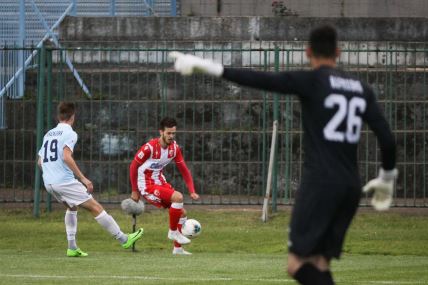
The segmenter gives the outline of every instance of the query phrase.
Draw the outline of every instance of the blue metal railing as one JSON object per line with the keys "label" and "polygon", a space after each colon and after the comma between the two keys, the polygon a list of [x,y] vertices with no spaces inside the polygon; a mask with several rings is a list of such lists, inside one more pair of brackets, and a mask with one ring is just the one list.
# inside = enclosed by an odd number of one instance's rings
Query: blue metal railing
{"label": "blue metal railing", "polygon": [[[24,47],[37,47],[32,50],[0,50],[0,129],[4,129],[6,125],[4,117],[5,103],[5,97],[17,99],[24,97],[25,71],[37,53],[38,49],[47,39],[51,39],[56,47],[60,47],[55,30],[66,15],[97,16],[176,16],[178,7],[176,0],[18,0],[2,0],[0,7],[0,42],[3,46]],[[66,57],[66,63],[72,71],[74,76],[85,93],[90,96],[89,91],[74,68],[70,60]]]}

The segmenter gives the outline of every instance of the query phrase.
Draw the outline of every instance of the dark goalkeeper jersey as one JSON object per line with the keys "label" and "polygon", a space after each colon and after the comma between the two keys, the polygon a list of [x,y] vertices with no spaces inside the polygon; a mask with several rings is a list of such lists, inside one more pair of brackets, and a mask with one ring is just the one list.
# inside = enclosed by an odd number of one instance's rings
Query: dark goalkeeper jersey
{"label": "dark goalkeeper jersey", "polygon": [[305,155],[302,182],[324,182],[336,184],[360,184],[357,163],[357,148],[363,123],[366,122],[377,137],[382,155],[382,167],[387,170],[395,168],[395,141],[388,125],[377,103],[373,92],[369,86],[338,69],[324,66],[315,70],[307,71],[275,72],[263,72],[240,69],[224,68],[223,78],[239,84],[268,91],[284,94],[296,94],[301,102],[303,128],[304,132],[303,143]]}

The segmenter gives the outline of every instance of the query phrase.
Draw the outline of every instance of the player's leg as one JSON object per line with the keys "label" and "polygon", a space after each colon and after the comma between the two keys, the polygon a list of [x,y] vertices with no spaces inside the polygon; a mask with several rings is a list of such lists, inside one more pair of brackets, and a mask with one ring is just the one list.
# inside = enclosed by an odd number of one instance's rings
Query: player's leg
{"label": "player's leg", "polygon": [[57,201],[64,204],[66,209],[64,220],[68,245],[66,255],[70,257],[83,257],[89,255],[81,250],[77,245],[76,241],[77,227],[77,206],[69,206],[66,202],[66,197],[63,196],[63,189],[55,185],[50,184],[45,186],[47,192],[51,194]]}
{"label": "player's leg", "polygon": [[302,183],[297,193],[296,202],[292,214],[290,225],[289,242],[288,273],[301,284],[334,284],[329,267],[331,257],[337,257],[332,251],[328,241],[332,231],[335,231],[332,227],[339,207],[344,200],[346,195],[346,188],[341,186],[331,185],[319,183]]}
{"label": "player's leg", "polygon": [[127,248],[131,247],[133,243],[134,243],[141,237],[143,233],[143,229],[141,228],[134,233],[128,235],[122,232],[119,226],[112,216],[107,213],[102,206],[102,205],[92,198],[86,201],[79,205],[84,208],[91,212],[97,222],[106,230],[116,239],[121,243],[122,247]]}
{"label": "player's leg", "polygon": [[[191,253],[183,249],[182,245],[176,241],[174,239],[173,243],[174,245],[173,250],[173,254],[176,255],[191,255]],[[177,227],[180,233],[181,233],[181,229],[183,225],[187,219],[187,211],[183,208],[181,216],[178,223]]]}
{"label": "player's leg", "polygon": [[183,211],[183,196],[180,192],[176,191],[168,184],[164,185],[152,185],[148,187],[144,190],[145,194],[143,196],[144,199],[151,204],[159,208],[163,207],[169,209],[169,225],[168,238],[176,241],[181,244],[185,244],[190,243],[189,239],[180,233],[178,229],[178,224]]}
{"label": "player's leg", "polygon": [[127,248],[140,238],[142,234],[142,229],[140,229],[136,232],[128,236],[122,232],[116,222],[104,209],[96,200],[92,198],[92,195],[88,193],[84,185],[76,180],[65,183],[55,186],[58,191],[61,195],[62,201],[66,203],[69,207],[73,207],[80,206],[90,211],[100,225],[102,226],[120,242],[124,248]]}
{"label": "player's leg", "polygon": [[187,244],[191,242],[188,238],[181,234],[178,228],[180,219],[183,214],[183,196],[179,191],[174,191],[170,197],[171,204],[169,210],[169,222],[170,226],[169,229],[168,238],[173,240],[180,244]]}
{"label": "player's leg", "polygon": [[299,283],[304,285],[308,284],[330,285],[334,284],[330,270],[330,260],[321,255],[317,255],[306,257],[301,257],[292,253],[288,253],[288,265],[287,270],[289,275],[299,282]]}

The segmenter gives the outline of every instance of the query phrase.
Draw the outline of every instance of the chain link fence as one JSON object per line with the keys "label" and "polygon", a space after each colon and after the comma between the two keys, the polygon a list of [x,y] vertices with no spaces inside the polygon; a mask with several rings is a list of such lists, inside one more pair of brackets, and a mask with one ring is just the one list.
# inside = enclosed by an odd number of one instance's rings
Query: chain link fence
{"label": "chain link fence", "polygon": [[[74,128],[80,136],[74,155],[83,172],[95,183],[95,197],[104,203],[117,203],[130,194],[128,167],[137,149],[151,138],[158,136],[158,123],[164,115],[175,117],[178,122],[177,142],[181,145],[195,181],[195,186],[202,198],[198,203],[216,205],[257,205],[262,203],[266,180],[273,116],[279,117],[279,128],[277,162],[273,188],[273,206],[292,203],[300,180],[303,158],[300,107],[296,97],[273,94],[238,86],[229,82],[201,75],[183,77],[172,71],[172,63],[167,56],[169,50],[178,50],[213,59],[229,67],[238,67],[277,71],[309,68],[304,52],[304,42],[272,42],[229,44],[214,43],[199,47],[194,44],[162,42],[141,44],[135,48],[41,48],[26,76],[26,93],[22,100],[6,100],[8,128],[0,131],[0,202],[32,202],[39,199],[33,192],[41,182],[35,167],[36,155],[41,135],[55,125],[55,107],[60,100],[71,100],[77,103],[77,120]],[[342,54],[339,60],[339,66],[367,82],[373,87],[395,135],[398,148],[397,160],[400,173],[394,206],[423,207],[428,206],[426,179],[428,175],[427,164],[427,56],[428,50],[424,43],[342,42]],[[367,129],[363,129],[359,151],[359,165],[363,182],[376,176],[380,161],[380,154],[374,135]],[[83,92],[64,62],[66,53],[78,70],[92,97]],[[188,192],[178,172],[172,164],[166,168],[166,177],[179,191]],[[42,191],[40,201],[49,201],[46,192]],[[367,205],[369,200],[365,197],[360,204]]]}

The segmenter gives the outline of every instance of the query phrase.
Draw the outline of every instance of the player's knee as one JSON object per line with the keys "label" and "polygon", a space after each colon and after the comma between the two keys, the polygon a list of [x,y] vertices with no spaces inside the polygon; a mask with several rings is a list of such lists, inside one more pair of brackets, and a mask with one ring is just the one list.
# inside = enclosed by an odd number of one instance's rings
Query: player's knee
{"label": "player's knee", "polygon": [[287,269],[286,268],[287,273],[290,277],[294,277],[295,273],[296,273],[296,269],[288,264]]}
{"label": "player's knee", "polygon": [[183,196],[180,192],[176,191],[175,191],[172,196],[171,198],[171,202],[176,203],[182,203],[183,201]]}
{"label": "player's knee", "polygon": [[104,209],[101,204],[99,204],[95,199],[91,199],[82,204],[83,207],[91,212],[93,216],[97,216],[104,211]]}
{"label": "player's knee", "polygon": [[187,216],[187,212],[183,207],[181,217],[186,217]]}
{"label": "player's knee", "polygon": [[289,253],[288,257],[287,268],[287,272],[290,277],[292,277],[295,275],[299,268],[302,264],[298,257],[293,254]]}

